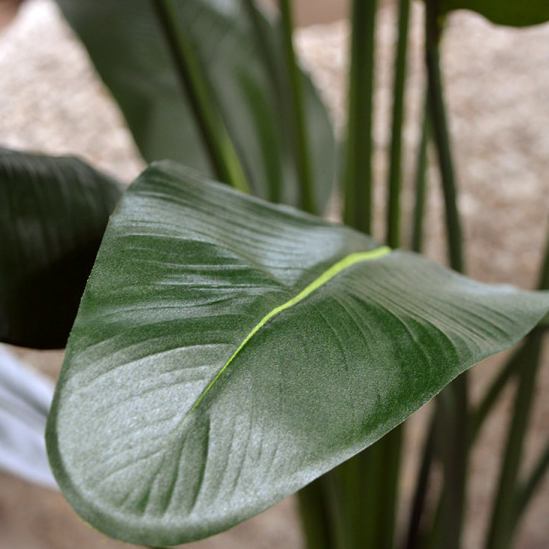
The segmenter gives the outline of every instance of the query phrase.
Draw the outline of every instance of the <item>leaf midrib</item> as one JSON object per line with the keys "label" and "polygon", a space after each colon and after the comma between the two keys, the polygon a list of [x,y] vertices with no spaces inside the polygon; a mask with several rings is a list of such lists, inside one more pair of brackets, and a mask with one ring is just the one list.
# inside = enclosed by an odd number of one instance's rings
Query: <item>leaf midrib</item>
{"label": "leaf midrib", "polygon": [[208,385],[202,392],[194,404],[184,417],[183,422],[187,419],[190,414],[195,410],[214,385],[244,347],[252,338],[269,320],[283,311],[295,305],[340,273],[358,263],[381,258],[382,257],[389,254],[392,250],[386,246],[382,246],[373,250],[351,253],[331,266],[299,293],[291,299],[268,312],[250,332]]}

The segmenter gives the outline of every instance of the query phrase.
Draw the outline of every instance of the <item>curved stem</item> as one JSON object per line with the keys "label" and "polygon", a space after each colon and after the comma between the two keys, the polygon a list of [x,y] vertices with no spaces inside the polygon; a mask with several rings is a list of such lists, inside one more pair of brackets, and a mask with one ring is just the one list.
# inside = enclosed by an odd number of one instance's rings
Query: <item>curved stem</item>
{"label": "curved stem", "polygon": [[518,523],[518,522],[526,510],[529,503],[539,487],[549,468],[549,441],[548,439],[540,455],[529,476],[519,489],[516,498],[516,502],[514,514],[514,521]]}
{"label": "curved stem", "polygon": [[445,206],[447,234],[448,238],[450,266],[458,272],[465,272],[465,267],[462,250],[462,235],[461,224],[457,204],[457,187],[448,127],[440,66],[439,42],[442,30],[437,0],[426,0],[426,20],[427,24],[426,39],[426,59],[428,82],[428,95],[429,107],[435,140],[442,183]]}
{"label": "curved stem", "polygon": [[[545,468],[544,460],[549,459],[542,455],[529,480],[523,489],[518,488],[518,477],[523,446],[534,398],[534,392],[537,374],[540,366],[543,341],[543,329],[536,328],[527,337],[520,352],[522,357],[519,381],[504,456],[502,462],[498,488],[492,512],[492,516],[486,545],[486,549],[505,549],[509,547],[521,513],[525,506]],[[548,238],[539,277],[538,288],[542,290],[549,289],[549,238]]]}
{"label": "curved stem", "polygon": [[177,23],[179,18],[176,3],[172,0],[152,0],[152,4],[156,12],[173,59],[182,86],[185,91],[202,138],[204,145],[217,178],[239,190],[249,193],[249,186],[238,156],[225,126],[214,102],[188,35],[183,31]]}
{"label": "curved stem", "polygon": [[[457,188],[446,113],[440,64],[439,46],[443,21],[438,0],[426,0],[426,32],[425,55],[428,84],[428,105],[436,147],[444,197],[448,246],[450,266],[458,272],[464,272],[465,268],[462,249],[462,237],[461,224],[457,204]],[[468,378],[465,372],[440,394],[440,398],[447,422],[441,441],[443,446],[444,484],[441,499],[440,526],[439,533],[442,537],[445,547],[455,549],[459,547],[464,513],[465,502],[468,458]]]}
{"label": "curved stem", "polygon": [[542,336],[540,330],[534,330],[528,337],[525,345],[524,358],[520,374],[520,380],[515,399],[512,418],[501,468],[498,487],[493,507],[489,531],[485,549],[505,549],[509,547],[516,524],[515,513],[517,481],[525,436],[532,406],[534,386],[539,365],[542,341]]}
{"label": "curved stem", "polygon": [[485,420],[507,384],[514,376],[522,364],[524,349],[523,344],[510,358],[495,378],[474,411],[471,412],[470,419],[469,446],[473,445],[480,430]]}

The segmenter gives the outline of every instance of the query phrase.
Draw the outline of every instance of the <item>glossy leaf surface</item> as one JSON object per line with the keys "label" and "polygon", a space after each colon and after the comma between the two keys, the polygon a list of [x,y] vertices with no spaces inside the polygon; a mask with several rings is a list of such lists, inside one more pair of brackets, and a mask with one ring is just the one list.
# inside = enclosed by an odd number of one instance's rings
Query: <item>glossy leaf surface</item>
{"label": "glossy leaf surface", "polygon": [[350,229],[330,224],[287,207],[274,206],[205,180],[194,172],[163,162],[148,169],[128,190],[108,227],[73,330],[48,424],[47,439],[52,468],[66,497],[86,521],[114,537],[145,545],[171,545],[215,534],[267,508],[374,442],[424,404],[460,373],[483,358],[513,344],[537,323],[549,308],[549,295],[478,284],[415,255],[378,247],[371,239]]}
{"label": "glossy leaf surface", "polygon": [[[192,40],[198,59],[252,186],[254,194],[272,201],[298,205],[298,186],[289,137],[288,83],[283,75],[282,52],[276,27],[258,13],[259,32],[254,29],[241,0],[180,0],[177,4],[180,16],[177,24]],[[168,158],[208,173],[212,173],[191,113],[175,73],[174,67],[151,0],[58,0],[63,13],[86,47],[97,70],[119,104],[143,156],[149,162]],[[332,190],[336,166],[334,137],[327,113],[309,79],[304,75],[306,117],[312,149],[316,198],[319,211],[325,206]]]}
{"label": "glossy leaf surface", "polygon": [[109,216],[121,195],[119,184],[75,158],[46,156],[0,149],[0,341],[22,346],[40,348],[61,348],[65,345],[77,311],[79,302],[101,241]]}
{"label": "glossy leaf surface", "polygon": [[497,24],[508,26],[520,27],[541,24],[549,21],[549,3],[545,0],[529,0],[527,1],[519,0],[442,0],[440,4],[442,11],[449,11],[461,9],[466,9],[474,11],[482,15],[491,21]]}

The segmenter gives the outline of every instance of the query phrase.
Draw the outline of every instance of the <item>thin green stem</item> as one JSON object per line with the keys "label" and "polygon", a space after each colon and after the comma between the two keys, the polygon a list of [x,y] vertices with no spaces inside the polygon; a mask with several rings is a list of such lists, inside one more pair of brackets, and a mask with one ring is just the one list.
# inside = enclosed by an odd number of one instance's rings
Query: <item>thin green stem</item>
{"label": "thin green stem", "polygon": [[273,54],[270,44],[265,38],[265,27],[264,22],[254,0],[243,0],[242,4],[246,12],[250,25],[255,37],[255,42],[262,60],[262,65],[268,75],[269,80],[271,84],[275,89],[275,93],[278,97],[283,94],[280,88],[280,81],[277,75],[277,63]]}
{"label": "thin green stem", "polygon": [[530,474],[526,480],[517,491],[516,502],[514,516],[514,520],[517,524],[523,515],[545,476],[549,468],[549,440],[547,440],[545,445],[539,456],[539,457]]}
{"label": "thin green stem", "polygon": [[428,144],[429,140],[429,125],[428,105],[426,100],[424,109],[421,139],[417,155],[417,161],[415,173],[415,200],[411,248],[414,252],[421,253],[423,246],[423,228],[425,217],[425,206],[427,190]]}
{"label": "thin green stem", "polygon": [[399,425],[384,437],[377,445],[381,445],[382,459],[378,473],[381,478],[379,484],[379,488],[377,498],[377,533],[376,538],[377,542],[374,547],[385,548],[393,548],[395,542],[396,516],[398,504],[400,470],[404,429],[403,425]]}
{"label": "thin green stem", "polygon": [[[462,235],[457,203],[457,188],[446,113],[440,64],[439,46],[443,21],[440,15],[438,0],[426,0],[426,30],[425,57],[427,69],[428,91],[428,106],[436,146],[445,206],[447,236],[450,266],[458,272],[464,272],[465,268],[462,250]],[[445,548],[454,549],[459,548],[464,513],[468,457],[468,383],[466,374],[461,374],[441,395],[442,408],[447,419],[445,429],[441,434],[443,448],[444,482],[441,500],[441,525],[438,534],[443,538],[435,542],[443,541]]]}
{"label": "thin green stem", "polygon": [[515,512],[517,483],[525,436],[533,402],[533,394],[537,372],[539,367],[542,339],[540,330],[534,330],[527,338],[522,366],[520,373],[520,379],[515,398],[513,413],[502,463],[497,491],[494,503],[486,545],[486,549],[505,549],[509,547],[516,524],[514,520]]}
{"label": "thin green stem", "polygon": [[281,15],[283,46],[285,64],[290,85],[294,146],[296,166],[299,178],[301,195],[301,208],[308,212],[315,213],[315,204],[310,152],[305,116],[306,116],[303,97],[303,82],[296,59],[293,43],[293,19],[290,0],[279,0],[279,7]]}
{"label": "thin green stem", "polygon": [[[545,458],[543,454],[525,488],[519,488],[518,477],[525,436],[533,404],[536,379],[540,365],[543,340],[543,329],[536,328],[527,337],[521,351],[522,360],[519,374],[519,384],[517,389],[504,457],[502,461],[498,487],[493,507],[491,521],[486,544],[486,549],[505,549],[509,547],[520,517],[520,513],[525,507],[528,500],[535,488],[535,484],[529,484],[539,482],[539,477],[542,473]],[[541,290],[549,290],[549,239],[548,237],[537,287]]]}
{"label": "thin green stem", "polygon": [[438,157],[445,205],[446,223],[448,238],[450,267],[459,272],[464,272],[465,268],[462,250],[462,235],[461,224],[457,204],[457,188],[448,127],[440,66],[439,42],[442,30],[439,15],[438,0],[426,0],[426,59],[428,83],[428,97],[429,107]]}
{"label": "thin green stem", "polygon": [[469,439],[469,446],[473,445],[480,430],[485,420],[504,389],[517,372],[523,361],[524,343],[516,350],[494,379],[474,411],[471,412]]}
{"label": "thin green stem", "polygon": [[394,76],[392,122],[388,187],[387,230],[387,244],[394,248],[400,247],[400,225],[401,219],[400,204],[402,181],[402,141],[405,100],[404,102],[407,56],[407,50],[410,8],[411,0],[399,0],[398,41],[395,62]]}
{"label": "thin green stem", "polygon": [[372,216],[372,190],[373,184],[372,163],[374,147],[372,134],[373,110],[375,31],[375,23],[377,7],[377,0],[352,0],[352,25],[349,80],[349,102],[348,106],[346,151],[343,178],[345,191],[344,222],[349,225],[368,234],[371,234]]}
{"label": "thin green stem", "polygon": [[440,395],[443,428],[439,431],[442,458],[444,469],[444,481],[441,499],[441,533],[443,537],[443,545],[434,545],[451,549],[457,549],[460,545],[465,503],[468,453],[467,410],[467,380],[461,375],[445,390]]}
{"label": "thin green stem", "polygon": [[431,419],[424,445],[423,451],[417,478],[417,483],[415,488],[407,534],[406,538],[403,545],[403,549],[418,549],[419,547],[421,522],[424,514],[428,491],[430,475],[434,458],[435,445],[436,413]]}
{"label": "thin green stem", "polygon": [[229,184],[235,188],[249,194],[249,186],[238,156],[221,117],[216,107],[199,62],[196,56],[193,45],[187,34],[181,27],[176,3],[172,0],[152,0],[152,4],[156,12],[163,31],[181,83],[189,102],[215,175],[219,180]]}

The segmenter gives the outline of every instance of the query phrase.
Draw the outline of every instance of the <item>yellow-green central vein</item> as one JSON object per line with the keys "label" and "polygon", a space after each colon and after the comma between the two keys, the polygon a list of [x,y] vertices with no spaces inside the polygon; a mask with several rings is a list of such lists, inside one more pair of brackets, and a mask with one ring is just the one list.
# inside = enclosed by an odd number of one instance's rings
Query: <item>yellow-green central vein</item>
{"label": "yellow-green central vein", "polygon": [[199,397],[187,415],[191,413],[199,404],[208,392],[251,338],[272,318],[281,312],[291,307],[301,301],[313,292],[344,270],[358,263],[380,258],[390,253],[391,249],[386,246],[382,246],[373,250],[362,252],[356,252],[348,255],[333,265],[311,283],[297,295],[283,304],[273,309],[267,315],[266,314],[247,336]]}

